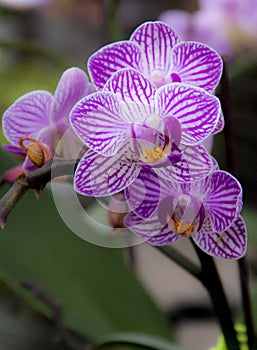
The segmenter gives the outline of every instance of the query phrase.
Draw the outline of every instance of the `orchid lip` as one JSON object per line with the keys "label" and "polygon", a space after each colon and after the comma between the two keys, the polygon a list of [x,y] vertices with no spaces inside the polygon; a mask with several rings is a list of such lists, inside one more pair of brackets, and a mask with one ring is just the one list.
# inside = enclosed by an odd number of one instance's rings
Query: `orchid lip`
{"label": "orchid lip", "polygon": [[161,168],[167,166],[169,166],[178,162],[181,160],[183,153],[181,152],[176,154],[170,154],[165,156],[167,157],[163,160],[159,162],[151,163],[142,164],[142,166],[151,166],[153,168]]}

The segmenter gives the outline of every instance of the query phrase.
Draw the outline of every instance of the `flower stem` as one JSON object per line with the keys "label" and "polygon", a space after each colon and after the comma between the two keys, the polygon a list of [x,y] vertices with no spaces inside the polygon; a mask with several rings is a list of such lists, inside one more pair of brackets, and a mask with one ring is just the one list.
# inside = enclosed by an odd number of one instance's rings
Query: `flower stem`
{"label": "flower stem", "polygon": [[256,349],[257,344],[255,342],[255,337],[253,323],[253,318],[252,314],[250,297],[249,288],[249,276],[247,263],[245,257],[244,257],[240,259],[239,258],[238,263],[241,289],[242,297],[242,301],[244,312],[245,320],[245,324],[247,329],[248,345],[250,350],[252,349]]}
{"label": "flower stem", "polygon": [[[223,59],[223,72],[221,80],[220,98],[225,122],[224,132],[225,138],[226,151],[227,165],[228,171],[235,175],[236,175],[236,170],[235,153],[233,141],[232,118],[231,111],[229,77],[227,63],[225,59]],[[249,289],[249,278],[247,262],[245,257],[238,260],[238,264],[241,290],[242,300],[245,322],[247,329],[248,343],[249,349],[253,349],[254,347],[255,338],[253,320],[251,308],[251,303]]]}
{"label": "flower stem", "polygon": [[225,294],[221,280],[219,275],[214,261],[212,257],[203,252],[197,245],[193,243],[196,252],[201,263],[202,270],[201,271],[201,276],[200,280],[207,290],[211,299],[213,307],[221,327],[226,343],[228,350],[240,350],[239,344],[237,339],[233,321],[230,307]]}

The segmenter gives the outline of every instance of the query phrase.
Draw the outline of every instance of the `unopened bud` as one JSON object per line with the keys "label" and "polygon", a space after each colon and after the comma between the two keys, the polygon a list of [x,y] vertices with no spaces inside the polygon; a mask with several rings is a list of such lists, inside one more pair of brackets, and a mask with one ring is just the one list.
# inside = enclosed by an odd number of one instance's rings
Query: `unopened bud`
{"label": "unopened bud", "polygon": [[[19,142],[20,147],[25,150],[27,155],[29,158],[36,166],[41,167],[49,160],[53,158],[53,155],[49,147],[45,144],[35,139],[28,137],[22,137],[23,138],[20,138],[18,144]],[[28,141],[32,142],[28,145],[25,145],[23,141]]]}
{"label": "unopened bud", "polygon": [[24,174],[25,174],[25,170],[20,166],[15,166],[15,167],[8,169],[3,175],[2,180],[7,183],[12,184],[13,184],[18,177]]}
{"label": "unopened bud", "polygon": [[118,193],[111,197],[109,204],[108,212],[107,215],[107,219],[110,225],[114,228],[124,228],[123,220],[128,211],[128,206],[127,204],[123,193]]}

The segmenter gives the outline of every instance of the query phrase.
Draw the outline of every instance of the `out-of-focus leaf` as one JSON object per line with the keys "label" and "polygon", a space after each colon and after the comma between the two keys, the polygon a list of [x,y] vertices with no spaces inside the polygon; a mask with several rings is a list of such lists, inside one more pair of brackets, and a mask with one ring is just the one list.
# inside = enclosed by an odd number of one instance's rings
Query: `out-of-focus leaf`
{"label": "out-of-focus leaf", "polygon": [[179,350],[173,344],[160,338],[154,337],[148,335],[133,333],[123,333],[125,334],[119,333],[121,334],[111,334],[106,338],[99,342],[95,350],[103,350],[111,347],[111,349],[119,349],[117,348],[123,349],[127,346],[136,346],[140,349],[159,350]]}
{"label": "out-of-focus leaf", "polygon": [[[41,286],[47,293],[60,302],[63,308],[64,322],[66,327],[94,340],[115,332],[137,332],[170,339],[169,325],[136,278],[131,270],[124,262],[122,249],[108,249],[92,245],[78,238],[66,227],[60,218],[48,190],[44,191],[38,202],[32,192],[26,194],[21,200],[10,216],[5,230],[0,232],[0,277],[8,286],[25,299],[28,303],[47,316],[51,316],[51,312],[27,291],[20,287],[20,282],[26,280],[33,281]],[[1,155],[0,172],[4,166],[4,156]],[[85,225],[85,231],[89,228]]]}
{"label": "out-of-focus leaf", "polygon": [[7,350],[58,350],[62,349],[54,342],[55,332],[51,327],[44,319],[33,314],[17,302],[11,294],[5,294],[1,293],[0,298],[0,349]]}

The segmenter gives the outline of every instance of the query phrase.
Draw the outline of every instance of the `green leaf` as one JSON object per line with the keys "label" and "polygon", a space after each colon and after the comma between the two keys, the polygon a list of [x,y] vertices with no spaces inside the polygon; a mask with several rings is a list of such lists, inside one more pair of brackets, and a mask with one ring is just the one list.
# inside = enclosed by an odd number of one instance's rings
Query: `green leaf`
{"label": "green leaf", "polygon": [[6,350],[35,350],[33,349],[42,350],[60,350],[60,348],[54,341],[56,333],[50,326],[49,321],[48,323],[41,317],[32,313],[22,304],[20,300],[17,303],[17,297],[5,292],[0,294],[0,348]]}
{"label": "green leaf", "polygon": [[97,346],[96,345],[96,350],[110,349],[110,346],[117,350],[117,346],[120,346],[120,349],[125,349],[125,346],[137,346],[137,348],[153,350],[179,350],[173,344],[160,338],[154,337],[147,335],[135,333],[121,333],[117,334],[111,334],[106,338],[99,342]]}
{"label": "green leaf", "polygon": [[[162,314],[155,305],[135,276],[132,270],[125,264],[123,250],[98,247],[80,239],[67,228],[60,218],[53,202],[50,191],[46,189],[38,202],[32,191],[26,194],[21,200],[10,216],[5,230],[0,232],[0,277],[8,286],[25,299],[28,303],[46,316],[51,317],[51,311],[20,286],[20,281],[29,280],[41,286],[48,294],[62,304],[65,326],[93,340],[106,336],[110,333],[123,332],[137,332],[170,339],[170,327]],[[0,153],[0,172],[4,167],[4,155]],[[89,229],[85,223],[85,231]]]}

